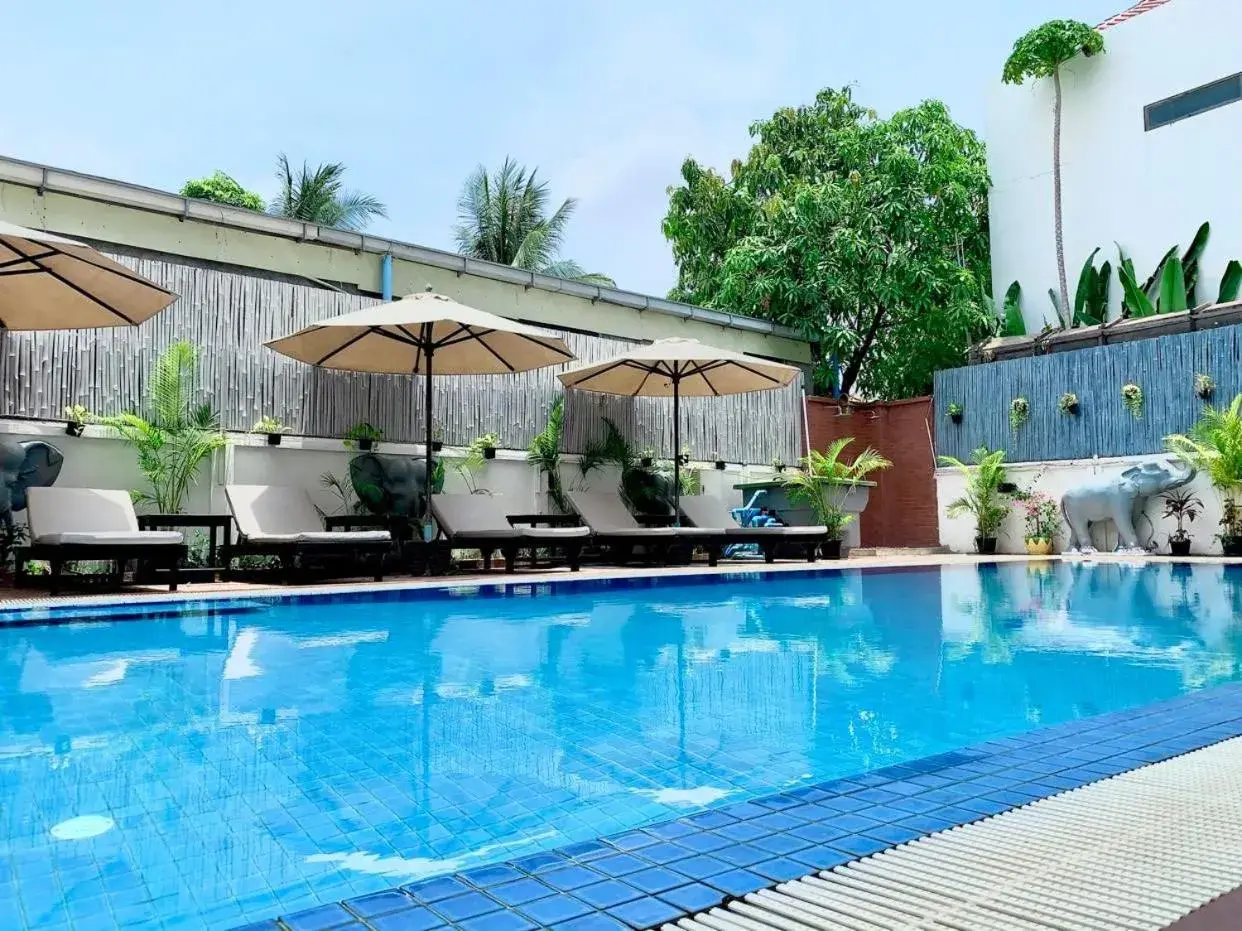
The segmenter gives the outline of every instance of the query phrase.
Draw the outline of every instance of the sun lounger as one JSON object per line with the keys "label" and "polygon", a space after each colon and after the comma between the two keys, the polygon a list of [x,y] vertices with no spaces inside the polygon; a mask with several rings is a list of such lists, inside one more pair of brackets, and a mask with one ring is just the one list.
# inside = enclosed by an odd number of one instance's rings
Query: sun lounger
{"label": "sun lounger", "polygon": [[507,573],[514,571],[518,550],[525,548],[562,548],[572,571],[579,571],[582,545],[591,537],[587,527],[543,527],[515,528],[509,522],[503,496],[495,495],[450,494],[431,496],[432,514],[451,547],[481,550],[484,570],[490,570],[492,555],[498,550],[505,556]]}
{"label": "sun lounger", "polygon": [[332,556],[352,556],[356,561],[369,556],[375,558],[374,579],[382,581],[385,557],[392,548],[391,534],[386,530],[350,531],[325,531],[323,518],[306,492],[300,488],[265,485],[228,485],[225,490],[229,505],[240,534],[240,539],[225,557],[225,566],[230,566],[233,558],[245,555],[264,555],[278,558],[287,572],[292,572],[296,564]]}
{"label": "sun lounger", "polygon": [[634,545],[642,545],[646,548],[651,561],[665,561],[670,547],[677,543],[699,544],[707,547],[710,562],[713,566],[724,538],[713,530],[694,527],[643,527],[616,493],[575,491],[566,493],[571,504],[591,531],[596,541],[617,551],[620,561],[627,561]]}
{"label": "sun lounger", "polygon": [[818,556],[819,548],[827,539],[827,528],[823,526],[776,526],[742,527],[734,520],[727,505],[718,498],[708,495],[683,496],[680,500],[682,516],[696,527],[709,529],[719,534],[726,543],[753,543],[758,545],[762,551],[766,562],[774,562],[778,545],[784,543],[802,547],[808,562],[814,562]]}
{"label": "sun lounger", "polygon": [[140,531],[130,495],[127,491],[53,487],[36,487],[28,490],[28,517],[30,545],[17,552],[17,564],[23,581],[28,578],[21,570],[27,560],[46,560],[50,566],[50,591],[58,593],[64,563],[82,561],[109,561],[116,562],[119,574],[128,560],[148,561],[153,567],[169,570],[169,591],[176,591],[178,583],[178,566],[186,551],[182,533],[170,531]]}

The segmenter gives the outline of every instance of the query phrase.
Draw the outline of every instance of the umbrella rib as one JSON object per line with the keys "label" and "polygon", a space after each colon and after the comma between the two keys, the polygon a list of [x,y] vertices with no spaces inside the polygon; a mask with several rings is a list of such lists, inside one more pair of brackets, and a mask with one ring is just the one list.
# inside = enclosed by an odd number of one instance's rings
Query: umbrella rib
{"label": "umbrella rib", "polygon": [[[151,281],[100,254],[98,256],[111,264],[102,264],[94,259],[91,255],[91,247],[85,247],[90,251],[85,255],[80,255],[60,249],[53,245],[46,243],[46,248],[54,250],[55,254],[63,255],[76,261],[80,261],[97,269],[111,274],[147,288],[171,296],[175,296],[174,292]],[[4,240],[11,246],[11,242]]]}
{"label": "umbrella rib", "polygon": [[423,346],[423,339],[409,331],[406,324],[398,324],[396,328],[410,338],[411,344],[417,346],[421,354]]}
{"label": "umbrella rib", "polygon": [[759,370],[746,365],[735,360],[731,360],[731,364],[735,365],[752,374],[774,384],[781,384],[780,379],[769,375]]}
{"label": "umbrella rib", "polygon": [[521,337],[561,356],[568,360],[575,358],[572,352],[553,345],[550,345],[541,338],[525,334],[513,334]]}
{"label": "umbrella rib", "polygon": [[448,334],[441,340],[437,342],[429,337],[429,341],[433,349],[436,350],[479,338],[472,333],[467,325],[458,323],[458,329]]}
{"label": "umbrella rib", "polygon": [[[52,251],[35,256],[28,256],[13,247],[9,247],[21,257],[3,262],[0,262],[0,270],[18,265],[23,265],[29,263],[33,260],[53,257],[59,253]],[[21,272],[8,272],[7,274],[13,274]],[[36,271],[43,271],[39,267]]]}
{"label": "umbrella rib", "polygon": [[[117,309],[102,299],[69,280],[59,273],[43,264],[38,256],[30,256],[23,252],[19,247],[9,240],[5,240],[6,245],[15,253],[35,265],[45,273],[88,300],[96,304],[115,316],[131,325],[137,325],[137,321]],[[58,255],[60,251],[51,246],[47,246]],[[151,285],[166,294],[172,293]],[[94,263],[86,263],[98,268]]]}
{"label": "umbrella rib", "polygon": [[[475,336],[476,341],[486,349],[498,361],[508,369],[510,373],[516,372],[516,368],[512,365],[502,356],[485,342],[486,337],[498,332],[495,330],[488,330],[486,333]],[[467,331],[473,333],[467,325]]]}
{"label": "umbrella rib", "polygon": [[651,375],[655,373],[656,369],[654,368],[646,368],[643,378],[631,396],[636,397],[640,396],[643,388],[649,379]]}
{"label": "umbrella rib", "polygon": [[[572,383],[571,387],[581,387],[596,378],[602,376],[619,368],[628,366],[637,367],[632,360],[626,359],[619,359],[597,370],[589,372],[581,381],[576,381]],[[572,372],[567,374],[572,376]]]}
{"label": "umbrella rib", "polygon": [[356,335],[342,344],[336,347],[326,355],[321,358],[314,363],[316,365],[323,365],[335,356],[343,352],[367,336],[370,330],[366,330]]}
{"label": "umbrella rib", "polygon": [[704,382],[715,397],[719,397],[720,393],[711,382],[707,375],[708,369],[700,369],[697,374],[702,378]]}

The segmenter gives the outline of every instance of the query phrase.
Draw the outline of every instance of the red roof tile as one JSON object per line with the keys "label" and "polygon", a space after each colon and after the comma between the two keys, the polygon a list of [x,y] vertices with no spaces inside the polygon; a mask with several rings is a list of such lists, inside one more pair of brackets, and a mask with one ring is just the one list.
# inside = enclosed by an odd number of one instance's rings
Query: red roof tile
{"label": "red roof tile", "polygon": [[1170,0],[1140,0],[1134,6],[1113,16],[1099,24],[1096,28],[1101,31],[1117,26],[1142,14],[1148,12],[1166,4]]}

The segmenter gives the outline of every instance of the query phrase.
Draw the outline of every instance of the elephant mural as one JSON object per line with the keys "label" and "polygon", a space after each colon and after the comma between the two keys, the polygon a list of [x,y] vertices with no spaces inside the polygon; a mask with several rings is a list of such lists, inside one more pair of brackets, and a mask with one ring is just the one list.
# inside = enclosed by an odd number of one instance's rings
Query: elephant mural
{"label": "elephant mural", "polygon": [[1118,552],[1144,553],[1134,526],[1136,517],[1142,510],[1147,498],[1185,485],[1195,477],[1197,471],[1190,466],[1169,462],[1150,461],[1138,464],[1117,475],[1097,478],[1066,492],[1061,498],[1061,511],[1071,531],[1067,552],[1096,553],[1090,537],[1090,523],[1111,520],[1115,523],[1118,535]]}
{"label": "elephant mural", "polygon": [[12,513],[23,510],[27,507],[26,493],[29,488],[51,486],[59,475],[63,462],[63,455],[55,446],[39,441],[0,441],[0,523],[6,528],[12,528]]}

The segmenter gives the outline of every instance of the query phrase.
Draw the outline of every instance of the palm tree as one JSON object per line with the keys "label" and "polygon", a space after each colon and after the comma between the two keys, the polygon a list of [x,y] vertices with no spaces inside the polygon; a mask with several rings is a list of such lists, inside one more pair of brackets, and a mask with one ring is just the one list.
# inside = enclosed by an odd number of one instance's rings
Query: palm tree
{"label": "palm tree", "polygon": [[1059,289],[1056,311],[1064,326],[1070,326],[1072,310],[1070,306],[1065,266],[1062,215],[1061,125],[1062,119],[1062,97],[1061,66],[1079,55],[1090,56],[1104,51],[1104,40],[1099,32],[1082,22],[1067,20],[1054,20],[1032,30],[1018,40],[1003,70],[1004,83],[1021,85],[1028,78],[1052,77],[1054,88],[1053,135],[1053,195],[1055,244]]}
{"label": "palm tree", "polygon": [[269,205],[268,212],[275,215],[317,224],[322,226],[361,232],[374,217],[388,217],[385,205],[373,196],[343,189],[342,180],[346,169],[342,163],[322,163],[312,171],[307,162],[295,173],[283,152],[278,159],[277,176],[281,189]]}
{"label": "palm tree", "polygon": [[500,169],[490,176],[484,166],[478,166],[465,182],[458,203],[458,222],[454,232],[459,252],[464,255],[543,274],[611,287],[615,286],[614,280],[606,275],[586,272],[577,262],[558,258],[567,225],[577,205],[576,199],[568,198],[549,216],[547,212],[549,199],[548,182],[537,180],[537,170],[530,172],[507,157]]}

